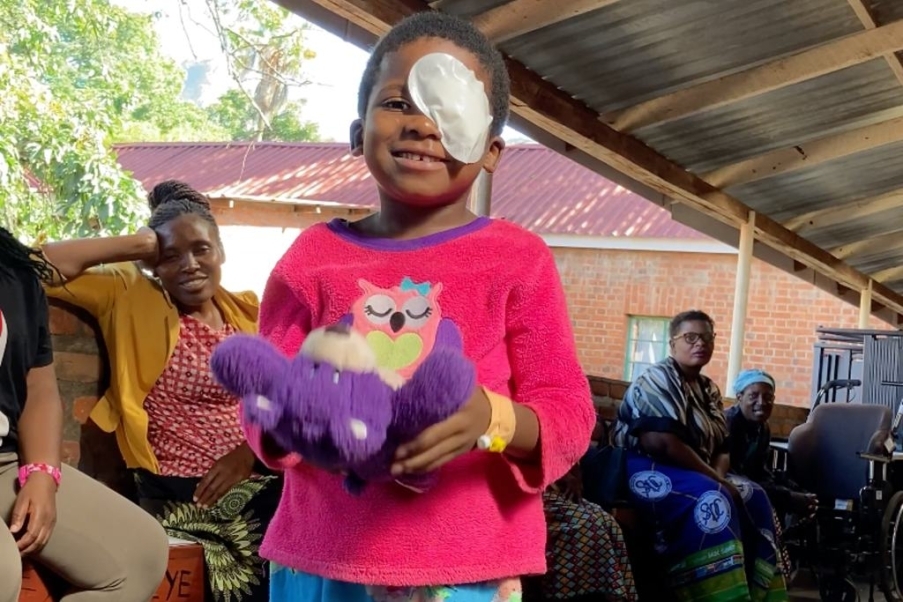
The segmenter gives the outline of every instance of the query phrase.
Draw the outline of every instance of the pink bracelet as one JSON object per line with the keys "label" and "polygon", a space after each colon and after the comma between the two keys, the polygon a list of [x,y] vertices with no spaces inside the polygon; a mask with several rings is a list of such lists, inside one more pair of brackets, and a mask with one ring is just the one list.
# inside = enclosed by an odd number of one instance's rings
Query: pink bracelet
{"label": "pink bracelet", "polygon": [[57,467],[42,463],[31,463],[19,467],[18,480],[20,487],[24,486],[31,474],[38,472],[42,472],[50,475],[53,479],[57,487],[59,487],[61,480],[61,470]]}

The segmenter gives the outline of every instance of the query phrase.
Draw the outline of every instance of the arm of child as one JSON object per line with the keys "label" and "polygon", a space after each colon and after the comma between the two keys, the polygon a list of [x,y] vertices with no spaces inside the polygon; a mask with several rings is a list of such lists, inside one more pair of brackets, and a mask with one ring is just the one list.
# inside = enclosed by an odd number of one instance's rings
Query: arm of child
{"label": "arm of child", "polygon": [[[267,281],[260,309],[259,333],[279,349],[287,356],[293,356],[298,353],[306,335],[311,329],[311,317],[307,304],[301,301],[297,293],[286,280],[278,265]],[[249,445],[259,459],[268,467],[275,470],[287,470],[297,465],[302,460],[298,454],[288,453],[281,449],[257,427],[248,423],[242,415],[242,426]]]}
{"label": "arm of child", "polygon": [[[510,296],[507,311],[508,350],[513,382],[512,393],[518,422],[511,452],[505,454],[521,489],[531,493],[540,492],[566,474],[588,449],[595,418],[588,381],[579,362],[564,293],[554,259],[549,249],[544,245],[530,261],[531,271],[515,287]],[[527,436],[539,438],[529,456],[522,453]],[[535,420],[524,420],[525,413],[535,414]]]}

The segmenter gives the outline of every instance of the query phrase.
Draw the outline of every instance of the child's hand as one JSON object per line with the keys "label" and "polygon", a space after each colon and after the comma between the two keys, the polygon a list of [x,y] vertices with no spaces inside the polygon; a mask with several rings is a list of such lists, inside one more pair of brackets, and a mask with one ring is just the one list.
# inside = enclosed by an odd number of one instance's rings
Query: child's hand
{"label": "child's hand", "polygon": [[444,421],[427,428],[413,441],[398,448],[392,470],[393,476],[431,472],[455,458],[472,450],[476,445],[478,438],[485,434],[489,427],[491,416],[491,406],[482,388],[478,387],[468,401],[459,411]]}

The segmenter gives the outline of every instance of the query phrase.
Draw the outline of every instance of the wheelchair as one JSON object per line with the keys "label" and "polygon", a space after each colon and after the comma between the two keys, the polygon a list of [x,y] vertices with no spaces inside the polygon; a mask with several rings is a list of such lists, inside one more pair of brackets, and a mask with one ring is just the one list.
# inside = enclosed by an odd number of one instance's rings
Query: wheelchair
{"label": "wheelchair", "polygon": [[886,406],[843,403],[816,403],[806,423],[794,428],[790,435],[787,450],[787,476],[806,490],[818,496],[818,508],[815,518],[788,528],[784,542],[792,559],[801,567],[811,570],[817,581],[821,599],[826,602],[856,602],[859,596],[853,579],[866,580],[870,586],[870,600],[874,599],[875,585],[881,590],[889,602],[903,602],[903,493],[893,486],[895,468],[891,411]]}

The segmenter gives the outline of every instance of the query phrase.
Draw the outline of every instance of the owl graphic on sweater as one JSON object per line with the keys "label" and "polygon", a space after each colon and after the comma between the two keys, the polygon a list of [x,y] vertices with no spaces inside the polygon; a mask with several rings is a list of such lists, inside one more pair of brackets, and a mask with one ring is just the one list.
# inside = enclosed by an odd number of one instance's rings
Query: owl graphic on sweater
{"label": "owl graphic on sweater", "polygon": [[431,351],[440,345],[449,345],[461,350],[463,346],[460,331],[450,319],[443,317],[439,298],[442,291],[441,283],[417,283],[406,277],[397,285],[390,288],[379,287],[361,278],[358,282],[363,294],[352,306],[350,314],[342,321],[364,335],[369,345],[376,355],[379,366],[396,372],[405,378],[409,378]]}

